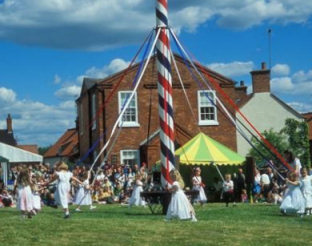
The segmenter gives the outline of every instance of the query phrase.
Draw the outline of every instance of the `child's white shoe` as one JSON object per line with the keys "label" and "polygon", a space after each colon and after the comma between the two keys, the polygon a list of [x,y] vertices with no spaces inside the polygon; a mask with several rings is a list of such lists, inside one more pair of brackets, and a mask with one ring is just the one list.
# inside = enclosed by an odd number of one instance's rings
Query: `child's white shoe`
{"label": "child's white shoe", "polygon": [[80,212],[81,211],[80,208],[76,208],[75,210],[76,212]]}
{"label": "child's white shoe", "polygon": [[92,210],[96,208],[96,206],[90,206],[90,210]]}

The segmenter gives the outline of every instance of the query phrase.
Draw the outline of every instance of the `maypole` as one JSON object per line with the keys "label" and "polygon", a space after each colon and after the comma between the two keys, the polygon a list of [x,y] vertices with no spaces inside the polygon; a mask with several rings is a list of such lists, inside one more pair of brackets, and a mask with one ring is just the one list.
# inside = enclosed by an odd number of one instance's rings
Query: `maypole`
{"label": "maypole", "polygon": [[171,183],[169,173],[174,167],[175,160],[174,133],[173,108],[172,97],[172,84],[171,69],[170,46],[169,36],[168,19],[168,7],[167,0],[157,0],[156,7],[156,29],[161,31],[156,44],[157,54],[158,85],[159,103],[160,134],[160,149],[161,171],[161,181],[164,188],[169,183]]}

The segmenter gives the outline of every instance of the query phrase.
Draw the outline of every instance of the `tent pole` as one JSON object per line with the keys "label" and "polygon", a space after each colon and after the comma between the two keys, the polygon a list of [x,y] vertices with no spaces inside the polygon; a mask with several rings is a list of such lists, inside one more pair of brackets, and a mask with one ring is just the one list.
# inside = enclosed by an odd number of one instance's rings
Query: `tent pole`
{"label": "tent pole", "polygon": [[223,182],[225,181],[218,167],[215,163],[213,163],[211,164],[215,166],[217,171],[221,178]]}

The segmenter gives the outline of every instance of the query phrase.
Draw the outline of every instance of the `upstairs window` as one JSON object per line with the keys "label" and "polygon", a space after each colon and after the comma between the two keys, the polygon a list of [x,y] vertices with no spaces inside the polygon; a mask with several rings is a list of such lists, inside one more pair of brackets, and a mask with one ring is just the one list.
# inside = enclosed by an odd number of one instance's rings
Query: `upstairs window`
{"label": "upstairs window", "polygon": [[[124,112],[123,116],[119,125],[121,127],[137,127],[139,126],[138,119],[137,99],[137,96],[136,91],[134,96],[131,100],[127,108]],[[119,94],[119,112],[120,114],[122,110],[126,105],[127,101],[129,100],[132,93],[132,91],[120,91]]]}
{"label": "upstairs window", "polygon": [[216,100],[215,91],[207,90],[201,90],[199,91],[198,92],[198,111],[199,125],[218,125],[217,117]]}

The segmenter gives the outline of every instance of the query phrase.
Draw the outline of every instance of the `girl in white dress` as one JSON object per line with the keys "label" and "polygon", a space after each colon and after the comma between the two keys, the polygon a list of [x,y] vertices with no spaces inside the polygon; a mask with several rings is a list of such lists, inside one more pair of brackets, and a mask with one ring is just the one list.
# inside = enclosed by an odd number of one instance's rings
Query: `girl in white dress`
{"label": "girl in white dress", "polygon": [[289,178],[286,178],[287,190],[286,190],[280,207],[281,211],[283,214],[292,213],[296,213],[302,215],[304,214],[305,210],[305,200],[302,193],[300,189],[300,183],[297,176],[296,172],[292,172],[289,174]]}
{"label": "girl in white dress", "polygon": [[301,163],[299,158],[295,157],[291,150],[286,150],[285,149],[284,154],[286,160],[290,165],[299,177],[301,176],[301,172],[300,171],[302,167]]}
{"label": "girl in white dress", "polygon": [[140,194],[142,191],[143,193],[143,187],[142,176],[139,174],[137,174],[135,180],[135,185],[130,198],[129,201],[129,207],[134,206],[132,205],[139,206],[145,206],[146,204],[144,200],[142,198]]}
{"label": "girl in white dress", "polygon": [[306,213],[307,215],[311,215],[312,205],[312,176],[309,176],[308,173],[307,168],[302,168],[301,173],[302,174],[301,179],[302,186],[301,188],[303,195],[305,199]]}
{"label": "girl in white dress", "polygon": [[32,191],[32,197],[33,205],[33,209],[35,214],[39,212],[41,209],[41,203],[40,190],[38,186],[39,184],[38,185],[39,179],[39,175],[37,178],[33,179],[33,183],[31,187]]}
{"label": "girl in white dress", "polygon": [[65,215],[64,216],[65,219],[69,218],[69,211],[68,206],[70,194],[70,183],[71,179],[75,181],[80,184],[82,184],[82,182],[73,176],[71,172],[69,170],[68,172],[68,167],[66,163],[62,162],[57,165],[57,171],[54,176],[47,184],[51,183],[56,180],[58,181],[56,191],[54,195],[56,203],[62,207],[64,211]]}
{"label": "girl in white dress", "polygon": [[199,193],[196,199],[195,198],[195,202],[200,202],[202,206],[206,201],[207,203],[207,198],[204,189],[205,186],[202,180],[200,173],[201,175],[201,170],[198,166],[195,170],[195,174],[193,178],[192,179],[193,186],[193,190],[198,190],[199,192]]}
{"label": "girl in white dress", "polygon": [[171,188],[169,189],[172,193],[172,195],[170,203],[167,210],[166,219],[169,220],[173,218],[177,218],[183,220],[190,219],[195,222],[197,220],[195,216],[195,212],[190,202],[186,196],[183,190],[184,186],[184,183],[182,178],[178,170],[174,170],[170,171],[170,178],[171,178],[173,182]]}
{"label": "girl in white dress", "polygon": [[14,186],[14,193],[16,193],[16,188],[17,190],[17,197],[18,195],[17,202],[17,208],[21,211],[23,218],[27,215],[29,219],[30,218],[32,217],[33,204],[32,197],[32,192],[30,187],[31,183],[30,174],[28,170],[26,169],[22,169],[19,174],[16,180],[16,182]]}
{"label": "girl in white dress", "polygon": [[90,210],[91,210],[97,207],[93,206],[92,207],[91,188],[89,182],[91,175],[90,171],[87,172],[86,171],[82,179],[82,184],[80,184],[74,200],[74,204],[78,206],[75,211],[81,211],[80,208],[81,205],[86,205],[90,206]]}

